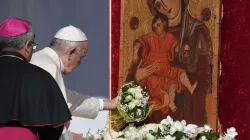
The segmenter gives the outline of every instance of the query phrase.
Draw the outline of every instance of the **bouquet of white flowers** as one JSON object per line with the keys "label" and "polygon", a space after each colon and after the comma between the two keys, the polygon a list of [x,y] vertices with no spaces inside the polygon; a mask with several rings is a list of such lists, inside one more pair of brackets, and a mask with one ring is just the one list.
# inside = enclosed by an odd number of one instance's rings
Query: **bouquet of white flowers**
{"label": "bouquet of white flowers", "polygon": [[148,94],[146,88],[142,88],[138,83],[132,81],[124,84],[119,91],[119,94],[117,100],[117,108],[120,114],[124,119],[127,123],[130,122],[136,122],[143,121],[148,115],[151,109],[148,104],[148,98],[149,100]]}

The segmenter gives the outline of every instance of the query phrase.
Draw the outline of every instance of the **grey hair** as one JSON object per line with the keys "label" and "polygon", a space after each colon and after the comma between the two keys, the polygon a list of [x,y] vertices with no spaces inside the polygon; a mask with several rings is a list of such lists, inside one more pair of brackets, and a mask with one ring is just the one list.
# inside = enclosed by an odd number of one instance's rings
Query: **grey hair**
{"label": "grey hair", "polygon": [[76,48],[76,53],[80,52],[80,45],[81,47],[80,43],[82,42],[78,41],[72,41],[64,40],[56,38],[53,38],[50,43],[50,47],[56,51],[59,52],[65,52],[67,48]]}
{"label": "grey hair", "polygon": [[7,49],[18,50],[18,51],[22,49],[25,45],[25,43],[29,40],[34,41],[35,35],[32,28],[29,28],[31,29],[27,32],[21,35],[12,37],[0,37],[0,49],[3,50]]}

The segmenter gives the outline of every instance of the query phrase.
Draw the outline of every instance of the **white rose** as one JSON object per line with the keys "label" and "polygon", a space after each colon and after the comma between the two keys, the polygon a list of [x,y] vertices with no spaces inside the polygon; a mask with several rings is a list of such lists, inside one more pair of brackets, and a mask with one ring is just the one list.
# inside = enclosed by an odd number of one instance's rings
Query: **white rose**
{"label": "white rose", "polygon": [[165,126],[160,124],[159,123],[158,128],[160,128],[161,132],[163,133],[165,129]]}
{"label": "white rose", "polygon": [[173,124],[173,119],[169,116],[167,116],[167,118],[162,120],[161,123],[162,124],[167,125],[171,124],[169,125]]}
{"label": "white rose", "polygon": [[169,131],[172,136],[177,130],[177,128],[173,125],[172,127],[171,125],[170,131]]}
{"label": "white rose", "polygon": [[130,110],[134,109],[134,108],[136,105],[132,102],[130,102],[128,107],[129,107]]}
{"label": "white rose", "polygon": [[238,133],[235,131],[237,130],[233,127],[232,127],[228,129],[227,130],[226,137],[235,138],[236,135],[237,137]]}
{"label": "white rose", "polygon": [[219,136],[221,137],[217,140],[237,140],[234,138],[232,138],[228,136]]}
{"label": "white rose", "polygon": [[128,92],[132,94],[133,96],[136,92],[135,88],[131,88],[127,90],[129,91]]}
{"label": "white rose", "polygon": [[154,136],[149,133],[147,134],[146,135],[146,140],[154,140]]}
{"label": "white rose", "polygon": [[142,135],[146,135],[147,134],[149,130],[144,126],[143,126],[139,129],[139,133]]}
{"label": "white rose", "polygon": [[187,121],[183,120],[181,122],[183,126],[186,126],[186,122]]}
{"label": "white rose", "polygon": [[228,131],[235,132],[236,132],[236,129],[233,127],[232,127],[228,129],[230,130]]}
{"label": "white rose", "polygon": [[169,140],[175,140],[177,138],[173,137],[170,137],[172,136],[168,135],[164,137],[166,138],[164,139]]}
{"label": "white rose", "polygon": [[126,138],[127,138],[131,136],[130,132],[128,131],[124,132],[125,139]]}
{"label": "white rose", "polygon": [[188,124],[184,129],[184,131],[187,131],[187,133],[193,133],[193,135],[196,131],[196,128],[199,126],[192,124]]}
{"label": "white rose", "polygon": [[106,132],[104,135],[104,140],[111,140],[112,138],[109,132]]}
{"label": "white rose", "polygon": [[112,138],[116,138],[119,137],[119,133],[115,131],[112,131],[111,134]]}
{"label": "white rose", "polygon": [[144,129],[148,131],[151,130],[156,131],[158,127],[158,125],[156,124],[148,124],[144,127],[147,129]]}
{"label": "white rose", "polygon": [[102,139],[103,138],[102,135],[98,134],[95,134],[94,137],[96,139]]}
{"label": "white rose", "polygon": [[176,121],[176,123],[175,121],[173,125],[177,130],[178,131],[183,131],[184,127],[182,123],[178,121]]}
{"label": "white rose", "polygon": [[132,100],[132,96],[130,95],[129,95],[125,97],[125,102],[128,102]]}
{"label": "white rose", "polygon": [[203,136],[198,140],[207,140],[205,136]]}
{"label": "white rose", "polygon": [[141,101],[139,100],[133,100],[133,103],[137,106],[141,104]]}
{"label": "white rose", "polygon": [[144,138],[142,137],[144,136],[140,135],[141,134],[135,131],[131,137],[130,136],[129,140],[142,140]]}
{"label": "white rose", "polygon": [[135,95],[135,99],[139,99],[139,100],[143,98],[143,94],[142,96],[141,92],[136,92]]}
{"label": "white rose", "polygon": [[135,90],[137,93],[141,93],[142,92],[142,88],[139,86],[138,85],[135,89]]}
{"label": "white rose", "polygon": [[198,133],[202,133],[205,132],[205,128],[203,127],[199,127],[196,129]]}
{"label": "white rose", "polygon": [[136,114],[137,112],[137,116],[138,116],[142,115],[142,111],[139,109],[137,109]]}
{"label": "white rose", "polygon": [[131,125],[129,126],[128,127],[128,131],[131,132],[137,131],[136,127],[132,125]]}
{"label": "white rose", "polygon": [[212,129],[209,125],[205,124],[204,126],[205,132],[210,132]]}

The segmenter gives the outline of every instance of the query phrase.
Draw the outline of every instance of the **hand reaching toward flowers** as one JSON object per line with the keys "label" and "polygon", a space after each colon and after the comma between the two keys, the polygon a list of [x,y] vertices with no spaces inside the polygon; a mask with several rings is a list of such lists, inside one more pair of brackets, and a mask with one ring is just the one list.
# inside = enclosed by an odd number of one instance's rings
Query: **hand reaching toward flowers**
{"label": "hand reaching toward flowers", "polygon": [[114,99],[106,101],[104,101],[104,109],[107,110],[115,110],[116,108],[116,98],[114,98]]}

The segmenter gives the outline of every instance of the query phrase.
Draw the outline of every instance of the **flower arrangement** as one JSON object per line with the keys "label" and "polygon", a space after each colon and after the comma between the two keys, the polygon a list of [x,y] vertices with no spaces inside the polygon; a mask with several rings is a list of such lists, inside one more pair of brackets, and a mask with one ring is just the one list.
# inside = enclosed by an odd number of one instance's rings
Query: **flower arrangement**
{"label": "flower arrangement", "polygon": [[118,93],[119,93],[117,100],[117,105],[118,113],[122,118],[118,117],[120,121],[124,121],[130,124],[126,128],[118,132],[113,129],[109,128],[109,125],[102,130],[97,132],[95,135],[88,133],[85,140],[235,140],[235,138],[238,134],[234,127],[227,129],[226,133],[222,136],[219,135],[219,133],[213,132],[209,125],[204,125],[204,127],[199,127],[194,124],[186,124],[186,120],[179,121],[175,121],[169,116],[165,119],[164,119],[158,124],[147,124],[143,126],[139,127],[135,127],[131,122],[136,122],[143,121],[147,117],[151,110],[151,108],[148,104],[148,94],[146,88],[142,88],[138,83],[132,81],[124,84],[121,88]]}
{"label": "flower arrangement", "polygon": [[149,124],[136,128],[132,123],[123,130],[119,132],[114,131],[110,129],[107,127],[100,131],[96,134],[95,135],[89,134],[87,134],[86,140],[235,140],[235,136],[239,135],[238,134],[235,129],[234,127],[227,129],[227,131],[223,136],[219,136],[219,134],[215,132],[212,132],[212,128],[208,125],[204,125],[204,127],[198,127],[197,125],[191,124],[186,124],[186,121],[182,120],[183,121],[173,121],[173,120],[169,115],[167,118],[163,120],[158,124]]}
{"label": "flower arrangement", "polygon": [[118,93],[117,104],[117,108],[119,112],[119,113],[124,119],[127,123],[130,122],[138,122],[144,120],[148,115],[150,111],[150,108],[148,104],[148,94],[146,88],[142,88],[139,84],[133,81],[131,82],[125,83],[121,88]]}

